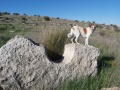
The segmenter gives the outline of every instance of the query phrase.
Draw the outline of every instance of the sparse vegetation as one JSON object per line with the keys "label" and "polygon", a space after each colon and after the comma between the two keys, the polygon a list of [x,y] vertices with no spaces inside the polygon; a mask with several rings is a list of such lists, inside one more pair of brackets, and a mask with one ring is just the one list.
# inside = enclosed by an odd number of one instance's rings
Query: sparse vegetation
{"label": "sparse vegetation", "polygon": [[[91,35],[90,40],[90,45],[94,46],[100,49],[100,55],[98,59],[98,74],[94,77],[89,77],[81,78],[78,80],[67,81],[63,83],[62,83],[55,89],[58,90],[102,90],[100,89],[104,87],[119,86],[120,88],[120,79],[119,81],[120,75],[120,70],[119,66],[120,62],[120,37],[119,32],[115,32],[114,30],[105,30],[102,28],[106,25],[104,24],[97,24],[96,27],[97,25],[96,31]],[[70,29],[70,27],[68,24],[68,23],[72,23],[80,25],[84,25],[84,23],[91,23],[89,22],[83,22],[85,21],[79,22],[71,21],[59,19],[52,19],[47,16],[42,17],[34,17],[24,16],[30,18],[27,21],[28,24],[22,24],[20,21],[16,22],[7,22],[1,21],[0,26],[0,47],[6,43],[7,41],[13,37],[18,34],[23,35],[34,40],[35,41],[41,43],[47,48],[49,57],[53,60],[60,58],[63,53],[64,47],[65,44],[70,42],[67,40],[67,36],[66,36]],[[23,19],[24,20],[26,19],[20,16],[20,17],[9,16],[9,18],[17,18],[15,21]],[[80,37],[79,42],[84,44],[84,39]],[[111,23],[110,27],[112,26],[117,27],[112,24]],[[46,21],[50,21],[50,22],[44,22]],[[5,17],[1,17],[0,19],[3,18]],[[41,20],[42,21],[37,21],[37,20]],[[53,24],[52,20],[55,23]],[[60,24],[60,25],[57,24],[61,23]],[[57,56],[55,55],[56,53],[57,55]],[[50,23],[51,22],[52,22],[52,24]]]}
{"label": "sparse vegetation", "polygon": [[4,24],[0,24],[0,47],[4,44],[10,39],[13,38],[16,34],[23,35],[24,35],[25,31],[26,30],[22,30],[18,29],[18,26],[17,28],[12,24],[6,23],[2,23]]}
{"label": "sparse vegetation", "polygon": [[6,12],[1,12],[1,15],[10,15],[10,13]]}

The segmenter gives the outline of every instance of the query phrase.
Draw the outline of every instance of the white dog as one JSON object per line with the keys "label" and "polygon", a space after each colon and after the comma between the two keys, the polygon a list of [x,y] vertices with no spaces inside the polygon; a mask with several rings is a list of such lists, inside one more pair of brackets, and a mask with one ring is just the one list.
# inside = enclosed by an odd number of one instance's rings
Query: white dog
{"label": "white dog", "polygon": [[85,45],[88,45],[88,40],[93,31],[94,31],[95,27],[94,25],[87,27],[83,28],[85,27],[81,27],[76,25],[77,26],[74,26],[72,27],[70,32],[67,36],[69,37],[67,38],[73,37],[71,38],[72,44],[73,42],[74,44],[73,39],[75,39],[75,42],[79,44],[77,40],[78,40],[78,38],[80,35],[81,33],[81,36],[85,37]]}

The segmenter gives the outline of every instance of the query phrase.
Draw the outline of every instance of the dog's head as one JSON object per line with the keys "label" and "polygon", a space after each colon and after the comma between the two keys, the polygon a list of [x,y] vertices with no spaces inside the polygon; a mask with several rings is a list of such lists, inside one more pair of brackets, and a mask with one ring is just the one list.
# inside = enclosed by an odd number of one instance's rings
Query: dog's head
{"label": "dog's head", "polygon": [[96,27],[95,25],[91,25],[90,27],[93,33],[95,31]]}

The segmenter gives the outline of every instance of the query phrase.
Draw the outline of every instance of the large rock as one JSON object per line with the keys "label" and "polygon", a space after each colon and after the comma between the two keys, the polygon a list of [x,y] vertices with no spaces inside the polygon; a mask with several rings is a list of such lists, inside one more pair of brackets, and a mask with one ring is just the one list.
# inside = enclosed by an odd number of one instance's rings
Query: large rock
{"label": "large rock", "polygon": [[62,62],[56,63],[55,63],[48,59],[47,54],[46,56],[45,48],[41,45],[38,46],[38,45],[31,40],[23,37],[21,36],[16,36],[16,37],[7,42],[5,45],[0,48],[0,85],[6,90],[36,90],[45,89],[49,90],[52,86],[52,88],[56,87],[59,83],[61,83],[66,80],[71,80],[75,78],[79,78],[83,76],[92,76],[96,75],[97,71],[97,58],[99,54],[99,50],[96,48],[92,46],[85,46],[81,44],[69,44],[65,45],[65,48],[63,56],[64,56],[61,61]]}

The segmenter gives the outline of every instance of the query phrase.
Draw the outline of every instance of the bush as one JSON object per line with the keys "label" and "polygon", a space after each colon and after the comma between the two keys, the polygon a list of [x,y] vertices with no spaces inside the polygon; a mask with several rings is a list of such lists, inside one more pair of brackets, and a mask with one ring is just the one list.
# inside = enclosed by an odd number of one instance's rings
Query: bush
{"label": "bush", "polygon": [[77,20],[75,20],[75,22],[80,22]]}
{"label": "bush", "polygon": [[37,16],[40,17],[40,15]]}
{"label": "bush", "polygon": [[1,12],[1,15],[10,15],[10,13],[6,12]]}
{"label": "bush", "polygon": [[58,16],[56,19],[60,19]]}
{"label": "bush", "polygon": [[93,21],[93,24],[95,24],[95,21]]}
{"label": "bush", "polygon": [[25,16],[27,16],[27,14],[22,14]]}
{"label": "bush", "polygon": [[26,17],[22,16],[24,17],[21,17],[22,22],[25,23],[26,19],[27,21]]}
{"label": "bush", "polygon": [[44,20],[46,21],[50,21],[50,18],[48,16],[44,16]]}
{"label": "bush", "polygon": [[19,13],[13,13],[13,15],[19,15]]}
{"label": "bush", "polygon": [[105,32],[104,31],[100,31],[99,34],[101,36],[105,36]]}

